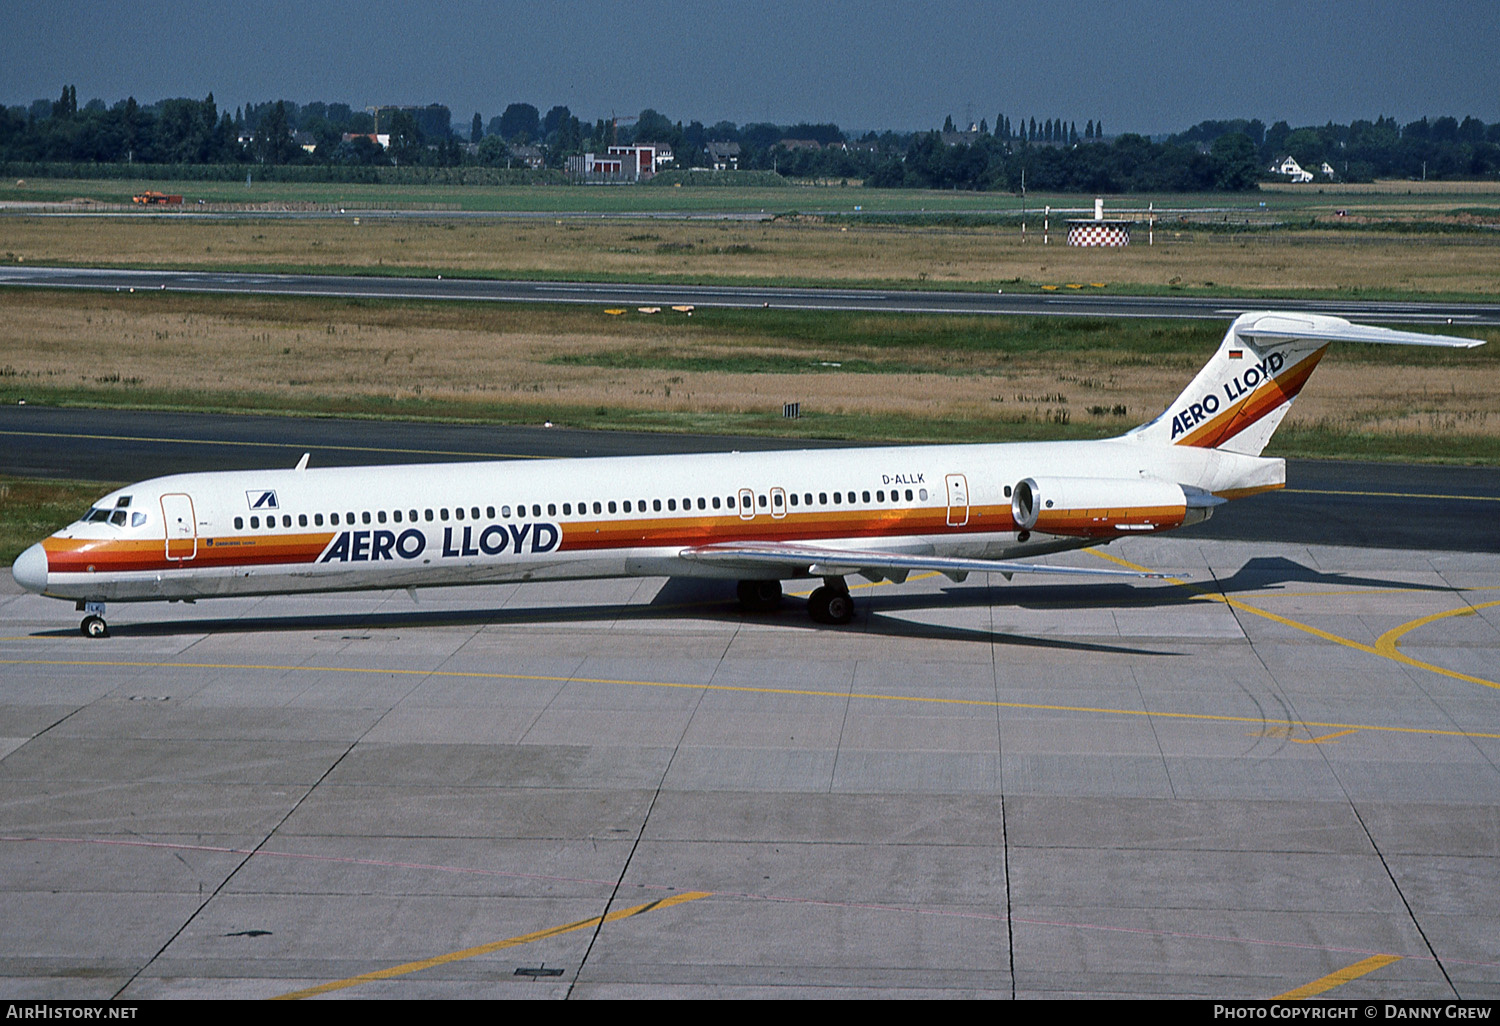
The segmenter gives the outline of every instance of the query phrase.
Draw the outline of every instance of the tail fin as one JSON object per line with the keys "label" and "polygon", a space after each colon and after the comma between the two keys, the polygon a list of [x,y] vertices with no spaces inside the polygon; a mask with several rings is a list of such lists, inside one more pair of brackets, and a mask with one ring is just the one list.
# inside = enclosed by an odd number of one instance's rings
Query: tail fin
{"label": "tail fin", "polygon": [[1485,343],[1477,340],[1356,325],[1337,317],[1300,313],[1258,312],[1241,314],[1230,327],[1216,353],[1188,387],[1161,415],[1125,436],[1146,443],[1204,447],[1253,456],[1259,456],[1332,341],[1388,343],[1471,348]]}

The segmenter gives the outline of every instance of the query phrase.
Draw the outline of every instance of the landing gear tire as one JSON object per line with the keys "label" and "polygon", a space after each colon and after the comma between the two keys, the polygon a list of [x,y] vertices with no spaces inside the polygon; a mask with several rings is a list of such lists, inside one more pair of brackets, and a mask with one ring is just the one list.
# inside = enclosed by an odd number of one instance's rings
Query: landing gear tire
{"label": "landing gear tire", "polygon": [[809,613],[814,622],[841,625],[850,623],[854,617],[854,608],[851,596],[847,590],[826,586],[822,586],[813,591],[808,600]]}
{"label": "landing gear tire", "polygon": [[91,638],[101,638],[108,637],[109,633],[106,621],[99,615],[90,615],[82,621],[80,629],[83,636]]}
{"label": "landing gear tire", "polygon": [[782,599],[782,588],[779,580],[740,580],[737,586],[737,597],[742,608],[748,612],[769,612],[778,607]]}

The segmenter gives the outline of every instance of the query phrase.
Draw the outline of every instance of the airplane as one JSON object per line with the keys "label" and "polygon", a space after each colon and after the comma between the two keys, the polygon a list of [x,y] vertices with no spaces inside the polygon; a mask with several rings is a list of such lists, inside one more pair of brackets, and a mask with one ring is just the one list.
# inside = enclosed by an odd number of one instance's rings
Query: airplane
{"label": "airplane", "polygon": [[306,454],[293,469],[191,473],[152,479],[110,492],[76,522],[22,552],[11,569],[16,583],[34,593],[77,602],[85,637],[108,636],[104,603],[403,588],[489,583],[637,576],[686,576],[735,580],[741,606],[749,611],[768,611],[781,602],[784,579],[823,579],[807,600],[813,621],[845,625],[855,616],[846,577],[903,583],[913,571],[939,572],[958,582],[975,572],[1144,577],[1144,573],[1016,562],[1021,559],[1167,531],[1207,520],[1217,504],[1285,486],[1285,460],[1259,455],[1333,340],[1470,348],[1484,341],[1357,325],[1336,316],[1258,311],[1239,316],[1201,372],[1161,415],[1123,435],[1105,440],[907,446],[312,469]]}

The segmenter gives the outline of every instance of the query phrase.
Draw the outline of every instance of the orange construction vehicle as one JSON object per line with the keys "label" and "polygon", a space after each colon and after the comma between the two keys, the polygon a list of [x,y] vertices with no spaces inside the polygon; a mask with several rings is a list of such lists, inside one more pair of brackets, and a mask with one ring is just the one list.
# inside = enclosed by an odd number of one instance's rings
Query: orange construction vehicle
{"label": "orange construction vehicle", "polygon": [[171,195],[156,191],[147,191],[132,197],[134,203],[145,205],[183,204],[183,197],[179,195]]}

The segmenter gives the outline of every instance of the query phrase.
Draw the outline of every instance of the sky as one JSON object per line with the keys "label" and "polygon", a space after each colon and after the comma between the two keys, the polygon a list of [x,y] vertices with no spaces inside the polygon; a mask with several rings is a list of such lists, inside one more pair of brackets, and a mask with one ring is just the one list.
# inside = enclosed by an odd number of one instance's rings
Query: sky
{"label": "sky", "polygon": [[1500,122],[1500,3],[1495,0],[1266,0],[1002,2],[998,0],[813,0],[721,3],[714,0],[503,0],[409,3],[392,0],[200,0],[196,3],[0,0],[0,102],[13,105],[58,96],[66,83],[76,86],[78,101],[214,96],[221,109],[270,100],[345,102],[356,108],[383,104],[446,104],[460,128],[478,111],[486,122],[513,102],[529,102],[543,112],[559,103],[587,121],[653,108],[677,122],[835,122],[847,131],[925,129],[997,117],[1102,121],[1108,134],[1178,132],[1202,120],[1241,117],[1306,125],[1391,115],[1401,122],[1444,115]]}

